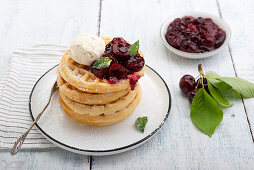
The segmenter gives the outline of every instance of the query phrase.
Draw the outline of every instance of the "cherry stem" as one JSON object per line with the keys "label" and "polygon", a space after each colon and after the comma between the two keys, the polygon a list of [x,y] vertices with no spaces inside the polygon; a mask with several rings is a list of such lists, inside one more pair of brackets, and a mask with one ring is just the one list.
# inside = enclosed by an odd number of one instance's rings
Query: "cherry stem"
{"label": "cherry stem", "polygon": [[[198,66],[198,71],[200,74],[200,79],[202,79],[201,84],[202,82],[202,88],[204,88],[204,77],[206,77],[204,73],[203,74],[202,63],[199,63]],[[198,81],[196,88],[198,87],[200,81]]]}
{"label": "cherry stem", "polygon": [[201,62],[198,66],[198,71],[200,74],[201,76],[203,71],[202,68],[202,64]]}

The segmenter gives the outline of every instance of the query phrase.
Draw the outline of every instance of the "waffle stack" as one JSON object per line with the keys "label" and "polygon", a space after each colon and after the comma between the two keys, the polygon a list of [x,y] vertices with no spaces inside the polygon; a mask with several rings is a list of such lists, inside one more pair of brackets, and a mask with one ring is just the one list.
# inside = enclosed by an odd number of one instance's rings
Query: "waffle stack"
{"label": "waffle stack", "polygon": [[[57,77],[57,81],[59,88],[60,97],[59,100],[66,114],[75,120],[81,123],[94,126],[105,126],[114,124],[120,122],[126,118],[135,110],[139,103],[141,99],[141,88],[138,82],[134,90],[131,90],[129,80],[127,79],[122,79],[119,83],[113,84],[109,84],[107,80],[101,79],[97,77],[90,71],[88,66],[83,65],[76,62],[68,56],[68,53],[65,53],[60,62],[58,69]],[[135,74],[143,75],[144,70],[139,71]],[[110,39],[104,38],[106,45]]]}

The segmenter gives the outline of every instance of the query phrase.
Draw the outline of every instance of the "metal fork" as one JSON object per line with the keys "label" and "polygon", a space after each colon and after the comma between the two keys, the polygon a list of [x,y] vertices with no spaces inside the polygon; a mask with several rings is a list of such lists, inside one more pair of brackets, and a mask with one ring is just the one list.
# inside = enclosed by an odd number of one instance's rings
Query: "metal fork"
{"label": "metal fork", "polygon": [[14,155],[18,152],[26,138],[28,134],[37,121],[39,120],[41,116],[49,105],[51,101],[51,99],[53,95],[56,91],[58,89],[57,82],[55,82],[51,89],[50,97],[49,98],[48,102],[43,109],[42,112],[39,113],[35,119],[32,124],[25,133],[24,133],[15,141],[14,145],[11,150],[11,155]]}

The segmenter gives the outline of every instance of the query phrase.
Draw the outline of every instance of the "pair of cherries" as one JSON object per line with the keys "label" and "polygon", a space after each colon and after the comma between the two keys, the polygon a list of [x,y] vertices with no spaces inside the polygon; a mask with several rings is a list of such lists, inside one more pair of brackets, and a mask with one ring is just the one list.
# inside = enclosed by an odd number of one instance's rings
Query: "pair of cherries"
{"label": "pair of cherries", "polygon": [[195,79],[192,75],[185,75],[180,79],[179,86],[182,92],[186,95],[187,95],[189,102],[192,103],[192,101],[198,90],[204,86],[204,88],[209,94],[208,83],[207,85],[207,80],[204,76],[202,80],[202,78],[199,78],[196,82]]}
{"label": "pair of cherries", "polygon": [[102,57],[107,57],[112,60],[110,66],[106,68],[101,69],[97,69],[93,68],[94,61],[90,67],[91,70],[93,74],[102,79],[106,79],[111,83],[115,83],[119,82],[119,80],[127,78],[127,76],[139,71],[143,68],[145,62],[143,58],[138,52],[135,56],[131,56],[130,52],[129,50],[131,45],[124,40],[123,38],[119,37],[118,38],[114,38],[112,41],[107,44],[104,53]]}

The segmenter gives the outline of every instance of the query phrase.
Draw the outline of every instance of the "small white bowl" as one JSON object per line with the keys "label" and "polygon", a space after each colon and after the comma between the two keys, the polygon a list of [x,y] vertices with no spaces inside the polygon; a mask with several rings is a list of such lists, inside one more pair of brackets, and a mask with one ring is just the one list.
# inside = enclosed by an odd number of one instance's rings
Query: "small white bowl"
{"label": "small white bowl", "polygon": [[[177,15],[175,15],[169,18],[162,24],[161,29],[161,33],[160,33],[162,40],[164,44],[169,50],[178,55],[187,58],[196,59],[200,59],[209,57],[214,55],[221,51],[227,44],[229,42],[231,35],[230,27],[229,26],[225,21],[218,17],[207,13],[201,12],[184,12],[186,13],[181,13]],[[205,18],[211,18],[213,21],[215,23],[226,32],[226,37],[224,43],[218,48],[212,51],[203,53],[193,53],[181,51],[175,48],[168,44],[165,37],[169,24],[175,20],[173,19],[185,17],[184,16],[202,17]]]}

